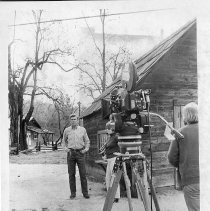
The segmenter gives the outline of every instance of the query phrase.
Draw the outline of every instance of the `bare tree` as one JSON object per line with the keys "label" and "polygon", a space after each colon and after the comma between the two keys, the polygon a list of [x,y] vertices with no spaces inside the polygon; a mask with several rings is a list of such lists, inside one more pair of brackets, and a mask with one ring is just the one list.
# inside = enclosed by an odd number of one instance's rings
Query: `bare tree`
{"label": "bare tree", "polygon": [[69,122],[69,114],[74,113],[76,109],[74,105],[74,103],[68,95],[63,93],[59,88],[53,89],[54,88],[39,87],[37,94],[41,94],[45,96],[50,100],[51,100],[54,106],[56,114],[57,114],[57,123],[59,131],[59,136],[55,143],[55,144],[57,147],[57,143],[61,141],[63,137],[63,133],[66,127],[68,126]]}
{"label": "bare tree", "polygon": [[131,54],[125,47],[121,46],[114,52],[108,51],[106,39],[105,28],[105,10],[100,10],[100,15],[102,26],[102,46],[100,47],[99,43],[95,40],[94,34],[85,18],[86,25],[89,30],[90,35],[93,42],[99,58],[100,64],[97,62],[91,62],[87,61],[87,59],[81,62],[78,68],[82,74],[81,81],[79,84],[80,88],[84,90],[88,95],[94,99],[106,89],[108,85],[118,77],[121,70],[124,64],[130,61]]}
{"label": "bare tree", "polygon": [[[43,70],[44,65],[49,64],[55,65],[65,72],[68,72],[77,68],[77,66],[73,65],[68,69],[63,66],[57,58],[66,55],[72,55],[71,49],[68,47],[65,49],[58,48],[54,48],[46,50],[44,47],[45,39],[44,35],[48,28],[41,25],[40,23],[43,11],[39,10],[38,12],[32,11],[34,18],[36,22],[35,29],[35,41],[34,56],[31,58],[26,58],[25,65],[14,70],[11,66],[11,46],[14,41],[8,46],[8,56],[9,88],[9,100],[10,112],[12,111],[13,118],[10,121],[18,122],[19,118],[19,126],[15,126],[12,128],[13,132],[13,136],[12,140],[18,142],[21,150],[27,149],[26,134],[26,127],[33,113],[34,109],[34,101],[36,94],[37,90],[38,76],[39,72]],[[25,117],[23,113],[24,97],[27,91],[28,95],[30,92],[30,105]],[[19,129],[19,136],[17,141],[17,132]],[[17,123],[11,123],[11,124],[17,125]]]}

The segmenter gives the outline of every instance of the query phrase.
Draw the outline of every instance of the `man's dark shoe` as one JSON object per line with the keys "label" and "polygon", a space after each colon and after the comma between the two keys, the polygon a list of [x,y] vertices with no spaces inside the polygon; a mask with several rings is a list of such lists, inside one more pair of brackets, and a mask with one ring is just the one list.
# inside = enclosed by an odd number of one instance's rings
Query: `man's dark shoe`
{"label": "man's dark shoe", "polygon": [[70,199],[74,199],[76,196],[76,194],[71,194]]}
{"label": "man's dark shoe", "polygon": [[87,194],[83,194],[84,198],[89,199],[91,197]]}

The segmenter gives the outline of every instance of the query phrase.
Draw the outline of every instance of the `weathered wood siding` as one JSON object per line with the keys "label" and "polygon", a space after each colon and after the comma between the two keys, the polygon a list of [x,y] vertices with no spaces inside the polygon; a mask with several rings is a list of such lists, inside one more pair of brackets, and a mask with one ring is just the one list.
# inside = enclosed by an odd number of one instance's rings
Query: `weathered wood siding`
{"label": "weathered wood siding", "polygon": [[143,80],[139,87],[144,89],[148,88],[152,89],[152,94],[151,96],[152,104],[156,106],[159,105],[157,109],[172,105],[172,100],[176,99],[178,104],[185,104],[189,102],[189,100],[197,100],[197,51],[196,53],[197,46],[195,29],[196,25],[193,26],[183,37],[179,39],[173,48],[156,64],[151,68],[153,69],[149,75]]}
{"label": "weathered wood siding", "polygon": [[105,120],[103,120],[102,115],[100,111],[97,112],[89,116],[83,120],[84,127],[86,128],[88,136],[89,136],[90,142],[90,148],[86,156],[87,156],[86,159],[89,165],[93,166],[97,166],[97,164],[95,164],[95,160],[101,157],[100,156],[98,153],[97,142],[97,132],[100,130],[104,130],[105,128],[105,124],[108,122]]}

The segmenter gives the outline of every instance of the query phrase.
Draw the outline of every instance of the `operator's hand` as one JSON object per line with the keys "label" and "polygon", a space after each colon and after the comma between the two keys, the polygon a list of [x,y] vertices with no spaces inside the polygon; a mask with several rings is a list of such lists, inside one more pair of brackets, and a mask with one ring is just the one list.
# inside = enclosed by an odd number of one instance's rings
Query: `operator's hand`
{"label": "operator's hand", "polygon": [[108,159],[107,158],[106,155],[102,156],[103,161],[104,160]]}
{"label": "operator's hand", "polygon": [[83,155],[84,153],[88,151],[85,149],[84,149],[80,151]]}
{"label": "operator's hand", "polygon": [[173,129],[171,131],[171,135],[175,135],[175,133]]}

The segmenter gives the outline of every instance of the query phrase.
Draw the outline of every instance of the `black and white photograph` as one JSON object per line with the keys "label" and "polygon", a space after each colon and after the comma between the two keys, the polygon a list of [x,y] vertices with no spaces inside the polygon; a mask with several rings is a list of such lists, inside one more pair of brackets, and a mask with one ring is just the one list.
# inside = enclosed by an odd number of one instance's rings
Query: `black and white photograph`
{"label": "black and white photograph", "polygon": [[209,115],[210,99],[210,18],[208,1],[186,0],[182,1],[168,0],[106,1],[16,1],[0,2],[0,28],[1,110],[0,114],[1,124],[1,211],[112,211],[210,211],[210,155]]}

